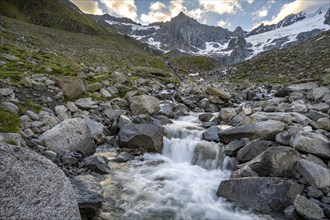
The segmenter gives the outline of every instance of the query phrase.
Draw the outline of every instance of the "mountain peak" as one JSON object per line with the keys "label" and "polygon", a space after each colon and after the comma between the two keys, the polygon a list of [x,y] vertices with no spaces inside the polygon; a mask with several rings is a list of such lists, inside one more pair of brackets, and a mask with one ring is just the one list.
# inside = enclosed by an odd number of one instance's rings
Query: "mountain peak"
{"label": "mountain peak", "polygon": [[189,20],[194,19],[190,17],[183,12],[181,11],[178,15],[172,18],[171,20]]}

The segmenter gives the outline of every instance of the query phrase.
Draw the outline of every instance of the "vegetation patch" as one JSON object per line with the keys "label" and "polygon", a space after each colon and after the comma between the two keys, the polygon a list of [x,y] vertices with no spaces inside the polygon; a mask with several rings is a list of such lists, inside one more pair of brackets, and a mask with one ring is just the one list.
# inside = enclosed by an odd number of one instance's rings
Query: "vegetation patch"
{"label": "vegetation patch", "polygon": [[12,113],[4,110],[5,109],[0,108],[0,132],[9,133],[15,133],[19,132],[20,120],[17,114]]}
{"label": "vegetation patch", "polygon": [[24,113],[28,110],[30,110],[34,112],[40,112],[42,108],[43,107],[39,105],[31,102],[23,102],[25,103],[20,103],[18,104],[19,110],[19,115],[26,114]]}

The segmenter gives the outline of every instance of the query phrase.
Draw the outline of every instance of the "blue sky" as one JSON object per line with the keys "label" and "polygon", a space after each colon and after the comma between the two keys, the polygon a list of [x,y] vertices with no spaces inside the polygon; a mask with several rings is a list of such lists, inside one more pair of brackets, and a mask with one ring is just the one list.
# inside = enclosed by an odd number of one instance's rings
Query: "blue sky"
{"label": "blue sky", "polygon": [[181,11],[200,22],[209,25],[223,27],[233,31],[237,26],[241,26],[244,30],[248,31],[262,23],[268,24],[277,23],[286,16],[293,13],[297,13],[301,11],[306,11],[309,13],[314,13],[316,9],[325,6],[329,7],[329,0],[70,0],[75,4],[84,12],[94,14],[102,14],[107,13],[119,17],[128,17],[137,22],[144,24],[148,24],[154,22],[167,21],[178,14]]}

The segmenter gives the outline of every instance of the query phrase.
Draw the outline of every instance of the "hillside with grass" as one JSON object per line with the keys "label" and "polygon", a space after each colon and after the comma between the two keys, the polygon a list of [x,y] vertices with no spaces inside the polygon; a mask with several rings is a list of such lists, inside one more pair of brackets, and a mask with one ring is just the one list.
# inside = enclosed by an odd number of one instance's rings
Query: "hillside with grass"
{"label": "hillside with grass", "polygon": [[111,28],[106,28],[99,25],[93,20],[86,16],[81,12],[69,7],[61,1],[57,0],[2,0],[0,3],[0,15],[42,26],[49,27],[72,32],[89,34],[96,35],[107,35],[112,32]]}

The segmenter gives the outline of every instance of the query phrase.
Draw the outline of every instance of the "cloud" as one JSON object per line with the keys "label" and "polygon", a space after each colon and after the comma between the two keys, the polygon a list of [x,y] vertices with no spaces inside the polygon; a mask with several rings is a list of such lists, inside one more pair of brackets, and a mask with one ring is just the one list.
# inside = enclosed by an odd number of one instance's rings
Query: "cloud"
{"label": "cloud", "polygon": [[283,5],[280,11],[277,15],[272,18],[272,20],[263,21],[264,24],[276,24],[287,16],[291,14],[300,13],[298,12],[304,11],[309,14],[310,13],[315,13],[316,10],[322,6],[324,6],[329,5],[328,1],[320,0],[307,1],[305,0],[295,0],[294,2],[288,3]]}
{"label": "cloud", "polygon": [[137,8],[135,4],[134,0],[100,0],[100,2],[104,4],[106,7],[109,13],[113,14],[113,13],[119,16],[126,17],[131,19],[135,21],[137,20]]}
{"label": "cloud", "polygon": [[230,22],[222,20],[220,20],[217,22],[217,26],[219,26],[223,28],[227,28],[232,24]]}
{"label": "cloud", "polygon": [[259,10],[252,13],[253,17],[253,20],[260,18],[265,17],[268,15],[268,10],[265,8],[263,8]]}
{"label": "cloud", "polygon": [[255,0],[247,0],[247,2],[251,5],[254,1]]}
{"label": "cloud", "polygon": [[82,12],[90,14],[95,14],[99,15],[104,13],[103,12],[101,8],[99,6],[98,2],[91,0],[71,0],[71,2],[77,6]]}
{"label": "cloud", "polygon": [[231,14],[235,14],[238,10],[242,10],[239,0],[198,0],[200,5],[203,9],[203,12],[214,12],[220,14],[226,14],[224,13]]}
{"label": "cloud", "polygon": [[201,17],[202,10],[198,9],[197,9],[189,11],[187,9],[183,4],[184,4],[184,0],[171,0],[169,6],[167,7],[164,3],[160,2],[151,3],[149,8],[150,10],[147,14],[143,13],[140,17],[140,22],[143,24],[147,24],[155,22],[164,22],[168,21],[173,17],[177,16],[181,11],[196,19]]}

